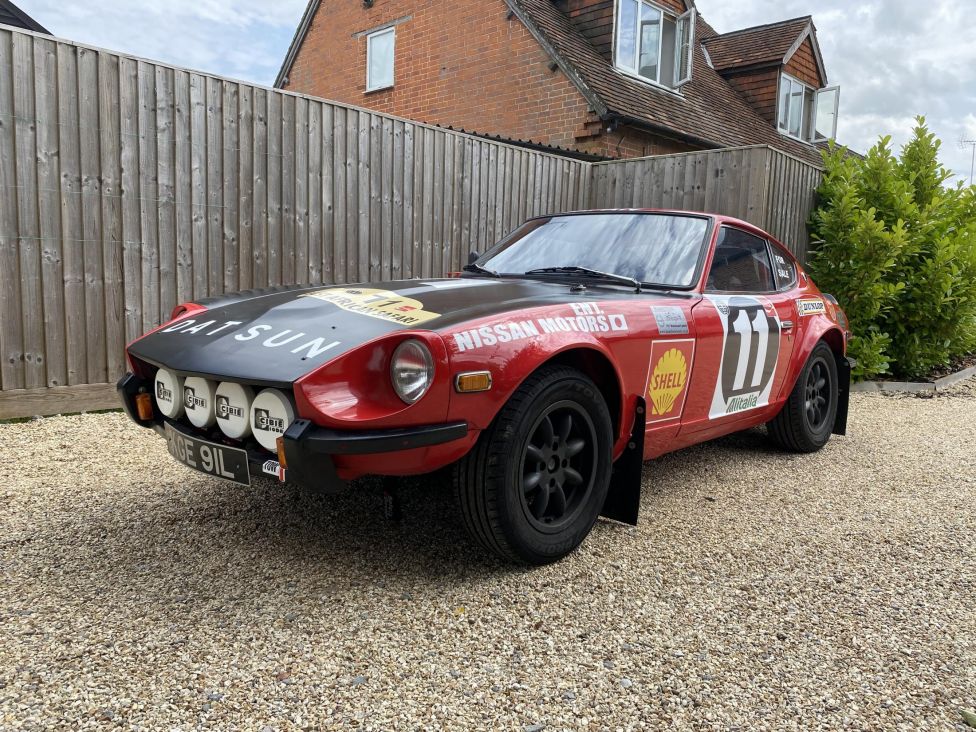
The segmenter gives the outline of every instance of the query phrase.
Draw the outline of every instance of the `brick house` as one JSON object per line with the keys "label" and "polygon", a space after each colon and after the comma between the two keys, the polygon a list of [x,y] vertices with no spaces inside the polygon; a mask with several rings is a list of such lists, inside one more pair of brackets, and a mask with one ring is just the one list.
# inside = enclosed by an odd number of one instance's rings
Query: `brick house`
{"label": "brick house", "polygon": [[481,2],[432,0],[310,0],[277,79],[275,86],[429,123],[567,149],[602,158],[622,158],[763,143],[818,163],[818,143],[835,135],[839,90],[829,85],[810,16],[719,34],[697,12],[693,0],[485,0]]}

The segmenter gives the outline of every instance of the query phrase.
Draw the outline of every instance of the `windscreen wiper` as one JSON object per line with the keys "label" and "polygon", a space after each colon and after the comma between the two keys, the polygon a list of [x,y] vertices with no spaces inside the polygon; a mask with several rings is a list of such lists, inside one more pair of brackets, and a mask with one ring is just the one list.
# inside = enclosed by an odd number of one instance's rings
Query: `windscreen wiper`
{"label": "windscreen wiper", "polygon": [[472,273],[481,274],[493,277],[501,277],[498,273],[492,270],[486,268],[476,263],[470,263],[462,266],[463,271]]}
{"label": "windscreen wiper", "polygon": [[539,274],[564,274],[575,275],[597,279],[629,285],[634,287],[636,292],[640,293],[642,289],[642,284],[638,279],[622,275],[604,272],[584,267],[574,266],[564,266],[560,267],[546,267],[533,269],[525,272],[526,275]]}

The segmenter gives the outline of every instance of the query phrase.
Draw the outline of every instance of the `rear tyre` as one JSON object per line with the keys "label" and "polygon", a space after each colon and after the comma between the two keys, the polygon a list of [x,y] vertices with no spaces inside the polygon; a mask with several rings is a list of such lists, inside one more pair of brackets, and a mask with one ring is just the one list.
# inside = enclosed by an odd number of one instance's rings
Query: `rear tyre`
{"label": "rear tyre", "polygon": [[473,539],[487,549],[508,560],[537,565],[552,563],[573,551],[591,530],[606,499],[612,464],[613,428],[608,408],[596,385],[578,370],[561,366],[547,366],[534,373],[518,388],[470,452],[454,466],[454,479],[464,524]]}
{"label": "rear tyre", "polygon": [[783,448],[794,452],[807,453],[818,451],[827,443],[833,430],[838,404],[838,374],[834,354],[826,342],[820,341],[814,348],[781,412],[767,424],[769,435],[774,442]]}

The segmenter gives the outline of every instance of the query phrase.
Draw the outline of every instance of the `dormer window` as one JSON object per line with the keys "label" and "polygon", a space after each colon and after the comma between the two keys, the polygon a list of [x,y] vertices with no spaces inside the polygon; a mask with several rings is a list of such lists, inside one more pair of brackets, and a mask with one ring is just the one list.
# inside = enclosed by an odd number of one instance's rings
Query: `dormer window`
{"label": "dormer window", "polygon": [[692,79],[695,9],[677,16],[646,0],[618,0],[615,39],[615,61],[618,69],[652,83],[672,88],[678,88]]}
{"label": "dormer window", "polygon": [[779,132],[804,141],[813,142],[835,138],[839,103],[839,87],[833,86],[817,90],[805,84],[786,73],[782,73],[780,78],[777,119]]}

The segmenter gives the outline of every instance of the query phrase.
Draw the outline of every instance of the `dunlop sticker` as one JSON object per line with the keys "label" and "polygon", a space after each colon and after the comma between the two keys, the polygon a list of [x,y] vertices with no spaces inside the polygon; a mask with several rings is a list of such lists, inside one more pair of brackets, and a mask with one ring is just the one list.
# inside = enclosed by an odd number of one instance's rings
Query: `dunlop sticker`
{"label": "dunlop sticker", "polygon": [[824,301],[820,299],[800,299],[797,303],[798,312],[800,316],[808,316],[812,315],[825,314],[826,308]]}
{"label": "dunlop sticker", "polygon": [[682,413],[687,392],[695,344],[693,339],[654,341],[651,350],[651,364],[646,392],[650,406],[647,422],[667,421],[680,418]]}
{"label": "dunlop sticker", "polygon": [[411,298],[401,296],[391,291],[372,288],[330,288],[304,294],[300,297],[311,297],[329,302],[347,311],[396,323],[406,326],[415,326],[439,317],[439,313],[425,311],[421,302]]}

